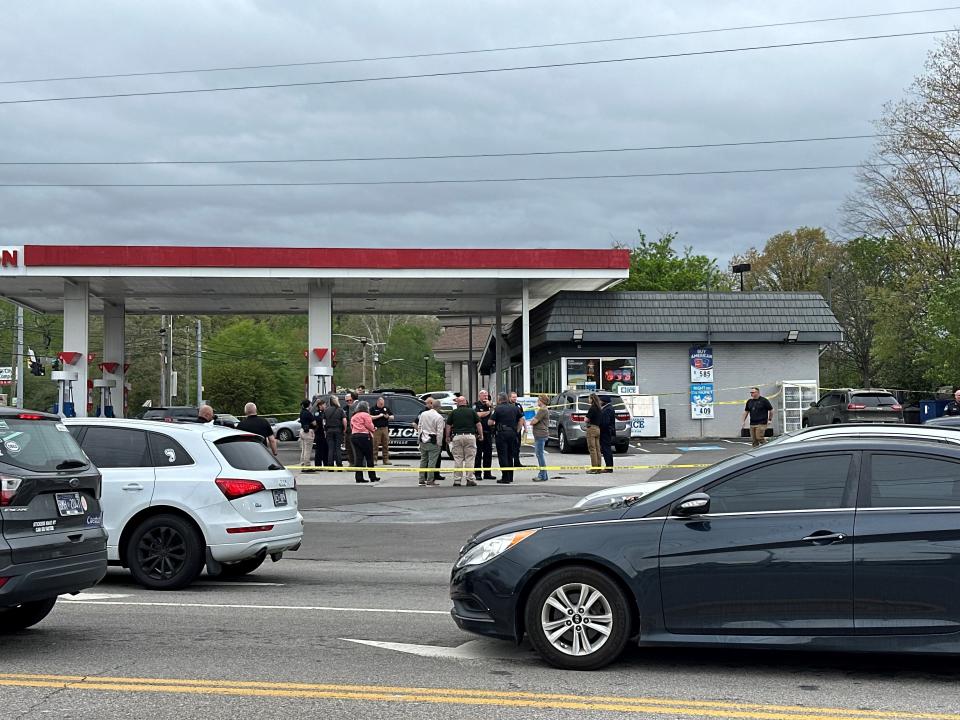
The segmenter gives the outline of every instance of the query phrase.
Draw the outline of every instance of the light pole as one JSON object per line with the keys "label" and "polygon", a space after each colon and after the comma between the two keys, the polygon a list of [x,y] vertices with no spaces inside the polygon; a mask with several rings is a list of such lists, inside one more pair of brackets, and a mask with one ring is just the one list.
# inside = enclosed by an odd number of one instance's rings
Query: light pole
{"label": "light pole", "polygon": [[428,364],[429,358],[428,354],[423,356],[424,364],[424,393],[428,392]]}
{"label": "light pole", "polygon": [[739,275],[740,283],[740,292],[744,292],[744,273],[751,271],[751,263],[740,263],[732,267],[732,272]]}
{"label": "light pole", "polygon": [[403,361],[403,358],[394,358],[387,360],[381,361],[379,353],[374,353],[373,362],[374,362],[373,383],[374,387],[378,387],[382,380],[380,376],[380,371],[384,365],[394,362]]}

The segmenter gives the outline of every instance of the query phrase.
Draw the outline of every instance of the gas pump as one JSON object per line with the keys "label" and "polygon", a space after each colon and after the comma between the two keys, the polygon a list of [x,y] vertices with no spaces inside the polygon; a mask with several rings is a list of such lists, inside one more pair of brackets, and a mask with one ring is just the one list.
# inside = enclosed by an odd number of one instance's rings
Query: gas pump
{"label": "gas pump", "polygon": [[112,398],[112,388],[116,387],[116,381],[111,379],[95,379],[93,383],[94,388],[100,390],[100,403],[96,413],[96,417],[102,417],[111,418],[115,417]]}
{"label": "gas pump", "polygon": [[[51,379],[58,383],[58,399],[53,411],[63,417],[76,417],[73,383],[79,381],[79,373],[74,370],[53,370],[50,375]],[[58,354],[58,358],[63,362],[65,366],[74,364],[83,355],[78,352],[65,351]]]}

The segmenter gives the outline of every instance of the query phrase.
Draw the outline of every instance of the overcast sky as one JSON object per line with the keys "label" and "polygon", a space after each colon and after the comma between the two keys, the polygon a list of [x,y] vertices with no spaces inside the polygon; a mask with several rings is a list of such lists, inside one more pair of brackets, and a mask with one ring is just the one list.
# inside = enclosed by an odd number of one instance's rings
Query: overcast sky
{"label": "overcast sky", "polygon": [[[900,96],[921,68],[934,36],[518,72],[320,86],[0,106],[0,161],[264,159],[537,151],[707,143],[870,133],[884,103]],[[853,188],[854,170],[832,170],[803,173],[454,185],[276,188],[0,189],[0,245],[33,243],[463,247],[609,247],[613,241],[633,242],[638,228],[653,236],[676,230],[681,243],[722,260],[780,231],[806,225],[838,230],[842,200]],[[939,6],[900,0],[779,2],[526,0],[493,2],[174,0],[149,4],[125,0],[35,0],[6,4],[0,28],[1,80],[325,60],[535,44],[684,31]],[[870,139],[811,144],[523,158],[277,165],[86,167],[0,166],[0,183],[125,182],[288,182],[490,178],[670,172],[859,163],[869,155]],[[569,47],[402,60],[135,78],[0,85],[0,100],[369,77],[613,58],[949,28],[960,24],[960,11]]]}

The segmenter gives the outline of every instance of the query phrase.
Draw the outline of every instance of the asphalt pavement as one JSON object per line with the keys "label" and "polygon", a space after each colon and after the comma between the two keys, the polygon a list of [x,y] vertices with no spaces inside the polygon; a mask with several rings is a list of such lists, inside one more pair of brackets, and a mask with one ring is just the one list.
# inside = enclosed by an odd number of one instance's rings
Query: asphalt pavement
{"label": "asphalt pavement", "polygon": [[[468,535],[497,518],[518,515],[540,505],[561,506],[596,488],[597,477],[611,484],[634,481],[630,470],[604,476],[584,476],[585,484],[519,481],[514,487],[485,483],[476,488],[420,488],[412,475],[393,471],[382,486],[351,484],[333,473],[313,475],[299,493],[307,523],[304,548],[236,582],[204,578],[191,588],[173,592],[148,592],[133,583],[125,570],[113,569],[101,585],[71,599],[62,599],[50,617],[34,629],[0,639],[0,718],[21,720],[47,718],[302,718],[547,718],[739,718],[749,720],[960,720],[960,661],[950,659],[708,650],[629,650],[620,662],[599,672],[579,673],[554,670],[540,662],[526,646],[479,638],[461,632],[450,619],[447,580],[459,546]],[[674,456],[673,465],[702,464],[745,449],[742,445],[721,442],[684,446],[648,442],[617,460],[639,465],[652,456]],[[689,469],[654,470],[659,477],[679,476]],[[284,460],[296,462],[293,443],[283,449]],[[582,455],[562,457],[583,464]]]}

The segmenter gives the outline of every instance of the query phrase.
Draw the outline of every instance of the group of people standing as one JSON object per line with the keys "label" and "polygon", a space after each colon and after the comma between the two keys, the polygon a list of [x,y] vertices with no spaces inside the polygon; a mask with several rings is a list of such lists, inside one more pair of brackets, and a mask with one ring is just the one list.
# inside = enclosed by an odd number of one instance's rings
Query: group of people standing
{"label": "group of people standing", "polygon": [[341,467],[344,461],[341,445],[346,453],[348,466],[369,468],[367,480],[363,478],[363,471],[356,471],[356,482],[380,482],[374,469],[376,453],[379,449],[383,465],[390,465],[389,454],[389,422],[394,418],[383,397],[379,397],[372,409],[367,401],[361,401],[357,392],[352,391],[345,393],[343,405],[336,395],[314,397],[312,401],[302,400],[299,420],[301,428],[300,433],[301,465],[309,467],[303,472],[313,472],[322,467]]}

